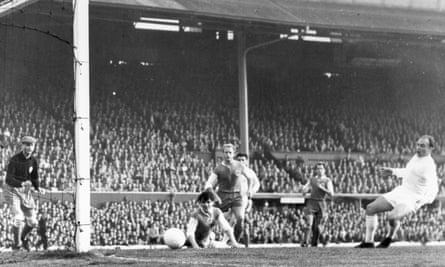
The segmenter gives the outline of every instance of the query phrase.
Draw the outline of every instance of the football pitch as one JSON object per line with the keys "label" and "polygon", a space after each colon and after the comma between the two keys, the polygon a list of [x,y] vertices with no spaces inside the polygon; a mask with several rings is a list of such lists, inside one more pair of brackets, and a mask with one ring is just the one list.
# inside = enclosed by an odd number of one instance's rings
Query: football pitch
{"label": "football pitch", "polygon": [[168,249],[154,250],[114,250],[98,251],[82,254],[66,251],[28,252],[23,251],[15,252],[0,252],[0,265],[5,266],[62,266],[66,267],[71,266],[190,266],[287,266],[340,266],[344,267],[353,266],[445,266],[445,251],[443,246],[419,246],[417,247],[394,247],[386,249],[360,249],[336,247],[316,248],[259,248],[237,249],[217,249],[195,250],[190,249],[172,250]]}

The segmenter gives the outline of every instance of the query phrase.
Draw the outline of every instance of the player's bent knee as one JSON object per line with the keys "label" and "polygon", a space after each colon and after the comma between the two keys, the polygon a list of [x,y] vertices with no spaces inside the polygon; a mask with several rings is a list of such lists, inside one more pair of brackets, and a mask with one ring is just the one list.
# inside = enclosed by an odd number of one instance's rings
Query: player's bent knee
{"label": "player's bent knee", "polygon": [[378,212],[378,206],[376,204],[370,203],[372,204],[367,205],[365,212],[367,216],[372,216],[377,214]]}

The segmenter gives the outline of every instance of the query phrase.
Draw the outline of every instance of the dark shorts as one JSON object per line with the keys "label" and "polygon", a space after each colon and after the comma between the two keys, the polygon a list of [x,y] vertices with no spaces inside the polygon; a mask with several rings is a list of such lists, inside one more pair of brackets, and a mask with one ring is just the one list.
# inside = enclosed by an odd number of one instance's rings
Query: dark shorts
{"label": "dark shorts", "polygon": [[323,217],[327,216],[327,209],[326,202],[321,200],[307,199],[306,200],[305,204],[306,204],[305,208],[303,210],[305,215],[313,215],[320,218],[325,218]]}
{"label": "dark shorts", "polygon": [[217,192],[218,195],[221,199],[221,205],[216,205],[224,212],[228,211],[230,208],[235,207],[240,207],[245,206],[242,196],[240,192]]}

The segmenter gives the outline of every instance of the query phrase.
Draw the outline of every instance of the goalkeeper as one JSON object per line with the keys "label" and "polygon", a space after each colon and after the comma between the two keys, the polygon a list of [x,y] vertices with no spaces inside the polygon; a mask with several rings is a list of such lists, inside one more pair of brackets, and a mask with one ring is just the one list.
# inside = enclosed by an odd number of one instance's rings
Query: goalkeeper
{"label": "goalkeeper", "polygon": [[27,236],[38,223],[36,217],[36,207],[35,202],[31,193],[33,187],[38,192],[43,194],[44,190],[39,188],[38,169],[38,165],[37,161],[32,155],[34,151],[36,140],[35,138],[28,136],[24,136],[21,140],[22,148],[20,152],[12,157],[9,162],[7,167],[6,184],[4,190],[4,197],[11,209],[13,220],[13,237],[14,239],[13,250],[17,250],[22,247],[27,250],[30,250]]}

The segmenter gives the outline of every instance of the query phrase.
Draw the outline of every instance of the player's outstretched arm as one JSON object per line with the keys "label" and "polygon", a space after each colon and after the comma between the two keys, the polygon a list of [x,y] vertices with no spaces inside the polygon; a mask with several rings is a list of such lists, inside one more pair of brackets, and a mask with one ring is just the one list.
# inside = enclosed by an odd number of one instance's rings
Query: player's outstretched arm
{"label": "player's outstretched arm", "polygon": [[398,177],[405,177],[406,175],[406,168],[396,168],[384,167],[380,167],[379,169],[382,174],[383,177],[387,177],[391,175],[394,175]]}
{"label": "player's outstretched arm", "polygon": [[386,167],[380,167],[379,169],[383,177],[385,177],[389,176],[393,174],[393,172],[392,168]]}
{"label": "player's outstretched arm", "polygon": [[210,188],[211,189],[213,189],[217,184],[217,174],[213,172],[212,172],[205,184],[204,186],[204,190],[206,190]]}
{"label": "player's outstretched arm", "polygon": [[248,192],[247,190],[248,203],[245,210],[246,212],[250,212],[253,202],[252,204],[252,199],[254,195],[258,192],[260,185],[259,179],[255,172],[251,169],[249,168],[247,169],[249,173],[248,175],[245,175],[246,179],[248,182]]}
{"label": "player's outstretched arm", "polygon": [[326,191],[328,195],[332,198],[334,195],[334,189],[333,184],[331,179],[329,179],[329,181],[327,183],[327,191]]}
{"label": "player's outstretched arm", "polygon": [[248,175],[246,175],[246,176],[249,182],[249,188],[248,193],[249,191],[249,197],[253,197],[253,195],[257,192],[258,192],[260,185],[259,179],[255,172],[251,169],[249,167]]}

